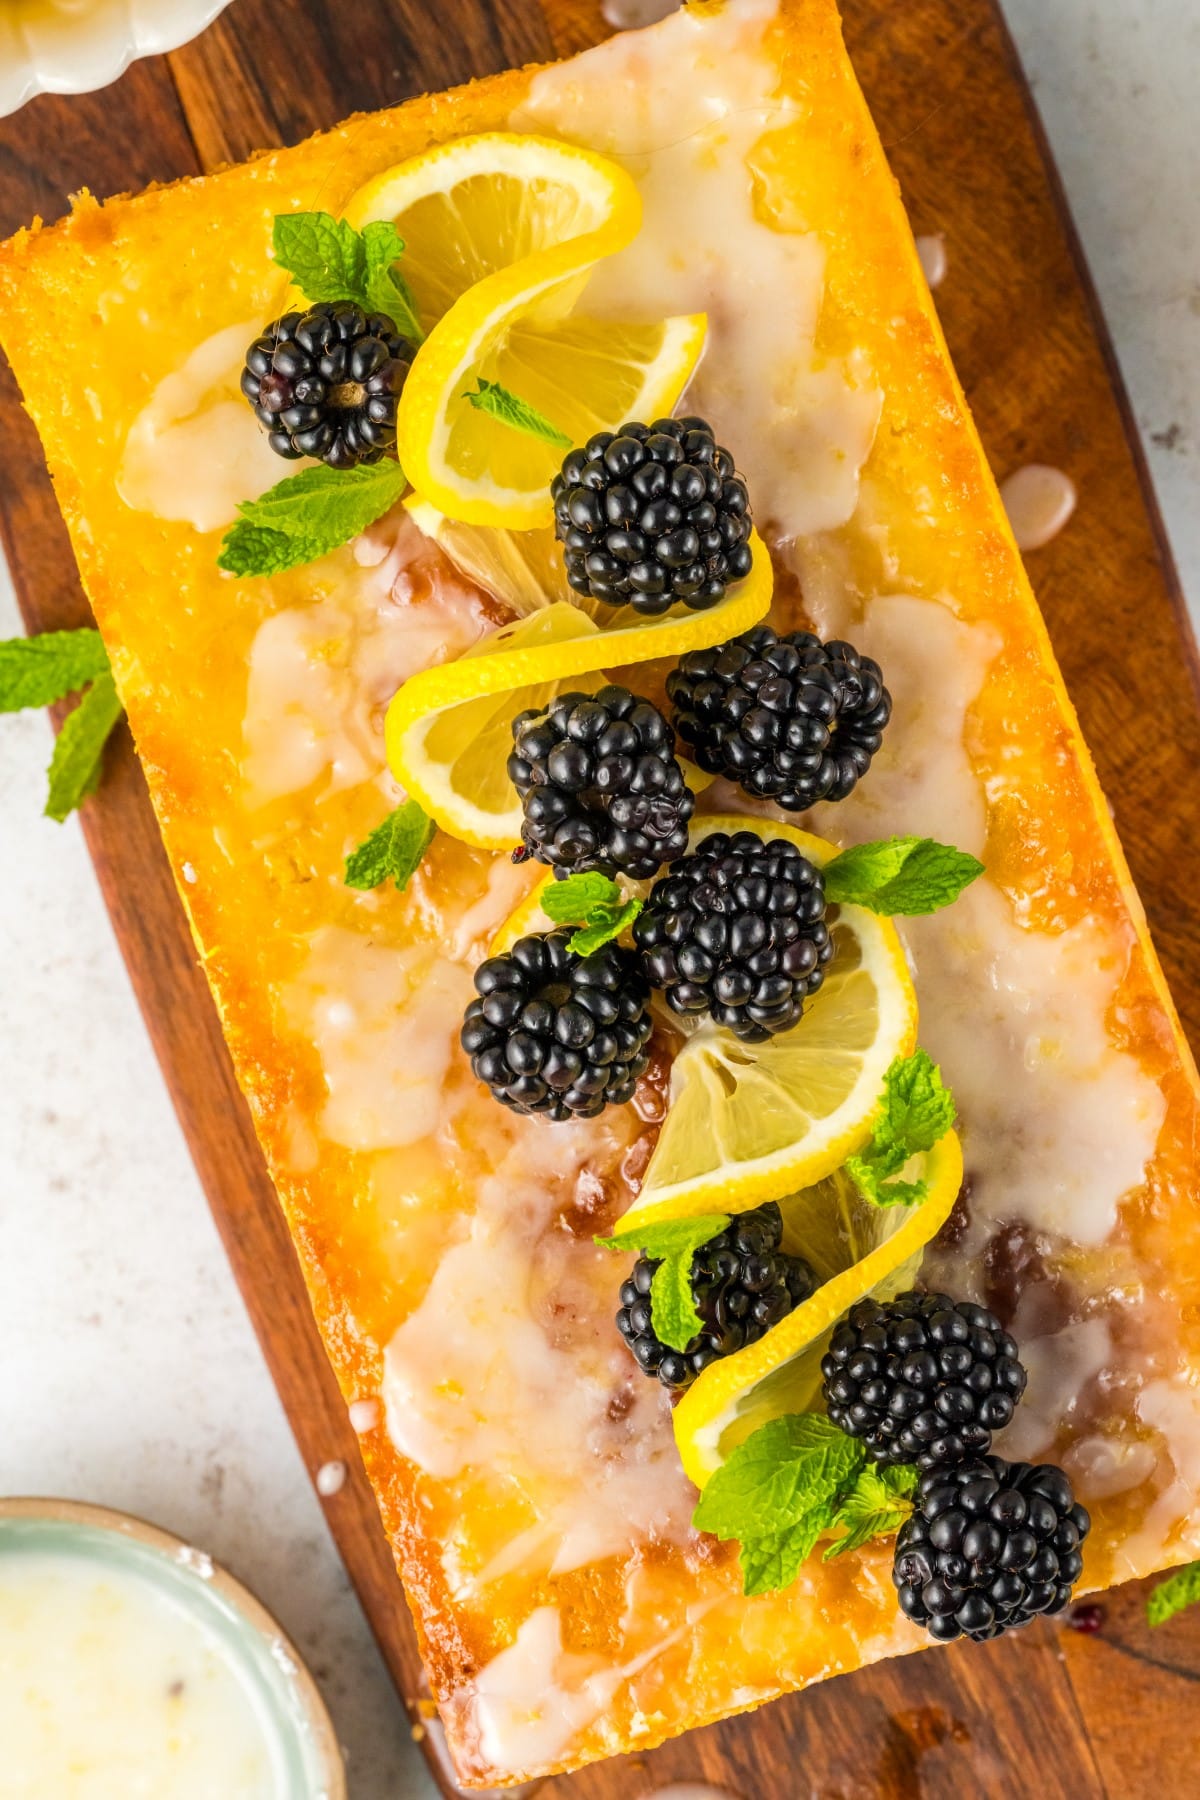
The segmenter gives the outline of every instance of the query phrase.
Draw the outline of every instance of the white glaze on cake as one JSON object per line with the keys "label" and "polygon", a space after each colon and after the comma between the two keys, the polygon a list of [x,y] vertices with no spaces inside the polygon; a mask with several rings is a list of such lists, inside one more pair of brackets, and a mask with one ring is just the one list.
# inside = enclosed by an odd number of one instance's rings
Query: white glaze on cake
{"label": "white glaze on cake", "polygon": [[772,520],[782,536],[831,530],[848,521],[857,503],[859,474],[877,429],[882,400],[864,358],[853,365],[816,358],[814,341],[824,288],[825,250],[814,233],[772,231],[756,215],[747,155],[765,134],[796,121],[797,110],[777,97],[778,72],[761,40],[776,11],[774,0],[745,0],[712,16],[686,10],[643,32],[620,36],[575,61],[539,73],[512,123],[515,130],[551,130],[613,156],[636,178],[645,207],[642,231],[629,249],[597,266],[579,305],[600,316],[660,318],[664,313],[708,312],[707,349],[683,404],[713,421],[719,437],[733,447],[754,497],[760,524]]}
{"label": "white glaze on cake", "polygon": [[262,325],[253,319],[226,327],[200,344],[178,367],[159,382],[128,434],[118,478],[118,491],[129,507],[168,519],[186,521],[205,533],[230,524],[236,518],[238,502],[256,498],[301,464],[285,465],[272,450],[238,386],[246,348]]}

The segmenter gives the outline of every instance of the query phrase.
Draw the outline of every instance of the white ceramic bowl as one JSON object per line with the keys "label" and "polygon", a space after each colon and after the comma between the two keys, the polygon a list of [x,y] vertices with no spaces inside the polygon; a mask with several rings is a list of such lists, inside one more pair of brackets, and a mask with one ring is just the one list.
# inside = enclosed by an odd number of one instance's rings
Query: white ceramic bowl
{"label": "white ceramic bowl", "polygon": [[103,87],[120,75],[134,58],[173,50],[196,36],[221,12],[229,0],[0,0],[0,116],[8,115],[37,93],[77,93]]}
{"label": "white ceramic bowl", "polygon": [[343,1757],[325,1704],[298,1651],[263,1605],[225,1569],[177,1537],[135,1517],[90,1504],[62,1500],[0,1497],[0,1560],[41,1552],[78,1562],[91,1573],[129,1589],[149,1589],[174,1611],[203,1628],[213,1655],[230,1671],[251,1703],[270,1750],[273,1791],[314,1800],[348,1800]]}

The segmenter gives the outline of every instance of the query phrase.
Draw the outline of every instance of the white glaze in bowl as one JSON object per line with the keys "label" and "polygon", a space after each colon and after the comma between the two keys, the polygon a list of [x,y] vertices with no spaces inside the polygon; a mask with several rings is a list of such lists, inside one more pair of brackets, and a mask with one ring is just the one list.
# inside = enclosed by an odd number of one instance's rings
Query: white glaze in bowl
{"label": "white glaze in bowl", "polygon": [[196,36],[221,12],[229,0],[0,0],[0,116],[8,115],[37,93],[77,93],[103,87],[118,77],[135,58],[173,50]]}

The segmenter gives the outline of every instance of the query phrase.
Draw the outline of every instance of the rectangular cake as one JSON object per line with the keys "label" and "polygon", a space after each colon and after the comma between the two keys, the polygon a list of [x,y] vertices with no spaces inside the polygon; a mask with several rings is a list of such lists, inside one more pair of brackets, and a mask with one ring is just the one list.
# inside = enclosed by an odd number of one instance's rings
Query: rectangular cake
{"label": "rectangular cake", "polygon": [[[1196,1166],[1199,1089],[1113,826],[946,348],[897,191],[844,51],[833,0],[733,0],[694,7],[551,68],[513,73],[378,114],[216,175],[98,205],[85,193],[62,224],[20,232],[0,250],[0,336],[39,430],[86,589],[109,651],[177,883],[395,1552],[458,1772],[469,1785],[516,1783],[640,1747],[930,1640],[897,1606],[887,1537],[828,1561],[817,1551],[781,1590],[745,1597],[737,1545],[696,1529],[665,1387],[641,1374],[612,1323],[627,1263],[597,1244],[637,1197],[670,1094],[662,1040],[630,1103],[562,1124],[500,1108],[474,1075],[458,1039],[476,968],[536,878],[531,866],[439,831],[405,890],[346,886],[344,860],[404,797],[386,763],[384,713],[405,680],[462,654],[511,616],[511,595],[464,570],[402,504],[332,553],[272,575],[230,575],[216,560],[239,507],[286,474],[237,387],[246,346],[284,310],[288,281],[270,255],[274,217],[319,207],[338,218],[369,179],[437,144],[487,131],[540,135],[611,157],[637,184],[641,229],[588,277],[580,303],[596,318],[707,317],[707,344],[680,411],[706,417],[737,456],[775,572],[774,629],[849,640],[883,668],[893,716],[867,779],[801,822],[841,846],[907,834],[956,846],[986,866],[951,907],[899,921],[919,1003],[921,1039],[954,1095],[966,1167],[961,1195],[920,1271],[927,1286],[992,1307],[1018,1342],[1029,1386],[997,1452],[1061,1465],[1091,1516],[1083,1583],[1102,1586],[1200,1555],[1200,1213]],[[757,812],[720,781],[697,811]]]}

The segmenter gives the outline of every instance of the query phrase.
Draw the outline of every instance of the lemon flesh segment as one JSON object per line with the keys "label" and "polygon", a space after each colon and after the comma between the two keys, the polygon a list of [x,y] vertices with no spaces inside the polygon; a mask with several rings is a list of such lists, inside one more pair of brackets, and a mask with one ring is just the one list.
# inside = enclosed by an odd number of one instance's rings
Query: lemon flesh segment
{"label": "lemon flesh segment", "polygon": [[573,255],[588,250],[588,264],[562,273],[559,253],[533,258],[484,281],[463,296],[433,330],[414,361],[397,412],[398,456],[416,491],[450,517],[470,523],[524,531],[549,524],[554,516],[549,487],[563,460],[564,449],[518,431],[474,407],[466,397],[481,378],[500,384],[540,410],[573,444],[584,444],[597,430],[614,428],[627,418],[652,419],[669,413],[690,379],[705,343],[705,315],[686,315],[649,323],[626,324],[578,317],[572,309],[592,264],[615,247],[583,239],[565,248]]}
{"label": "lemon flesh segment", "polygon": [[412,493],[403,503],[411,518],[425,536],[435,542],[460,573],[507,604],[519,616],[526,616],[558,602],[575,605],[594,618],[594,611],[573,594],[568,584],[561,549],[552,527],[517,533],[450,520],[429,502]]}
{"label": "lemon flesh segment", "polygon": [[[914,1049],[917,1031],[917,1001],[901,943],[892,922],[857,906],[843,905],[830,918],[834,954],[824,980],[798,1024],[761,1044],[747,1045],[723,1028],[707,1023],[692,1031],[672,1066],[669,1109],[635,1203],[622,1218],[622,1229],[711,1211],[740,1212],[819,1181],[839,1167],[868,1138],[891,1062]],[[713,831],[751,830],[765,839],[785,836],[821,867],[836,853],[836,846],[789,826],[738,815],[698,820],[689,840],[693,848]]]}
{"label": "lemon flesh segment", "polygon": [[708,1367],[678,1403],[673,1420],[677,1444],[686,1475],[701,1489],[736,1446],[771,1419],[820,1406],[821,1362],[833,1328],[849,1308],[865,1297],[888,1298],[913,1284],[925,1249],[949,1217],[963,1182],[962,1145],[951,1131],[931,1151],[911,1160],[905,1177],[928,1181],[927,1197],[917,1206],[878,1208],[863,1198],[842,1171],[781,1202],[785,1223],[784,1247],[809,1259],[823,1283],[811,1296],[756,1343]]}
{"label": "lemon flesh segment", "polygon": [[599,230],[627,243],[641,223],[641,202],[634,182],[620,166],[584,148],[536,136],[496,132],[457,139],[385,170],[356,191],[344,207],[344,216],[356,230],[373,221],[393,221],[406,246],[401,268],[413,292],[422,324],[429,331],[469,288],[499,271]]}
{"label": "lemon flesh segment", "polygon": [[751,574],[712,609],[602,630],[577,607],[555,604],[486,636],[464,656],[411,677],[391,700],[386,721],[386,745],[391,771],[409,794],[446,832],[478,847],[505,849],[520,841],[521,809],[506,772],[513,718],[524,710],[543,707],[559,692],[595,692],[606,683],[605,670],[708,647],[747,630],[769,611],[773,582],[769,553],[753,533]]}

